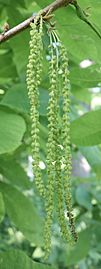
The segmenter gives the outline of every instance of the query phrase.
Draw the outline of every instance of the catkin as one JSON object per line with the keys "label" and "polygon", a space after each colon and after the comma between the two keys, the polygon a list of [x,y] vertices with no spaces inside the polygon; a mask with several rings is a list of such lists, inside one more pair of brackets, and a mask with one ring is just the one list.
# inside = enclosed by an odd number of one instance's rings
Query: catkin
{"label": "catkin", "polygon": [[63,148],[63,159],[64,169],[63,173],[64,179],[64,195],[67,212],[67,215],[69,219],[69,223],[72,235],[73,235],[75,241],[77,241],[77,235],[75,229],[74,219],[72,211],[71,192],[71,176],[72,164],[71,157],[70,138],[70,96],[70,82],[68,78],[69,74],[68,67],[68,59],[66,50],[62,44],[60,49],[61,57],[61,63],[62,75],[63,85],[62,89],[63,103],[63,109],[62,126],[62,130]]}
{"label": "catkin", "polygon": [[36,19],[35,23],[31,23],[31,29],[30,33],[31,39],[29,45],[30,47],[29,62],[27,66],[27,82],[28,94],[30,102],[30,106],[31,126],[31,135],[32,143],[31,143],[33,162],[33,169],[35,177],[35,181],[37,188],[39,191],[40,195],[45,196],[45,192],[43,182],[41,176],[41,170],[39,166],[40,158],[40,150],[39,131],[39,86],[41,81],[42,65],[42,47],[43,49],[42,40],[42,20],[40,17],[39,26],[39,30],[37,27],[37,21]]}
{"label": "catkin", "polygon": [[57,101],[56,97],[57,79],[57,59],[55,54],[54,56],[54,52],[52,44],[51,43],[51,47],[50,58],[51,56],[50,65],[49,75],[50,83],[50,90],[49,94],[50,98],[49,100],[48,115],[48,127],[49,135],[48,133],[47,152],[47,174],[48,178],[47,185],[46,206],[46,212],[47,214],[45,224],[45,241],[46,257],[48,256],[50,251],[51,245],[51,229],[53,216],[54,206],[54,197],[55,177],[55,145],[56,141],[55,133],[56,113],[56,109]]}
{"label": "catkin", "polygon": [[[56,161],[56,182],[57,198],[57,207],[58,219],[60,227],[61,232],[64,239],[68,242],[72,241],[71,240],[70,232],[66,222],[65,215],[64,197],[63,186],[63,180],[61,168],[61,157],[60,153],[61,149],[59,148],[59,144],[57,144],[56,153],[57,158]],[[59,137],[59,131],[57,134],[57,140]]]}
{"label": "catkin", "polygon": [[60,47],[60,42],[58,43],[57,37],[54,32],[53,35],[53,39],[55,43],[55,53],[57,57],[57,85],[55,93],[56,97],[56,101],[55,116],[55,177],[57,200],[57,206],[58,220],[60,227],[61,233],[63,237],[66,241],[71,241],[71,238],[69,228],[67,225],[65,217],[65,211],[64,194],[63,185],[62,166],[62,155],[61,142],[62,144],[61,135],[61,131],[60,124],[61,120],[60,113],[60,106],[59,104],[61,95],[60,78],[59,72],[60,68],[59,66],[60,52],[58,46]]}
{"label": "catkin", "polygon": [[[70,89],[68,65],[68,60],[67,53],[64,47],[60,41],[57,35],[53,30],[49,31],[50,41],[49,49],[50,51],[49,82],[50,83],[49,94],[49,100],[47,117],[48,119],[48,130],[47,153],[46,163],[47,173],[47,177],[46,188],[44,185],[41,174],[41,170],[39,166],[40,160],[40,148],[39,125],[39,88],[41,81],[42,67],[42,63],[43,59],[42,56],[43,44],[42,40],[43,30],[42,16],[40,14],[36,19],[31,25],[31,32],[30,30],[31,39],[29,44],[30,48],[29,61],[27,67],[27,76],[26,80],[27,82],[28,94],[30,102],[31,131],[32,144],[31,142],[33,162],[33,171],[35,176],[35,180],[37,188],[41,196],[43,196],[45,201],[45,208],[46,214],[44,231],[45,251],[45,258],[48,258],[51,248],[52,226],[53,222],[54,210],[57,211],[58,217],[58,221],[63,238],[68,242],[72,242],[72,236],[76,242],[77,240],[77,235],[75,230],[75,226],[74,219],[72,211],[71,182],[71,175],[72,165],[71,158],[70,135]],[[61,118],[60,105],[60,100],[62,97],[62,116]],[[54,194],[56,194],[57,200],[56,204],[54,201]],[[67,219],[65,216],[65,210],[67,213]]]}

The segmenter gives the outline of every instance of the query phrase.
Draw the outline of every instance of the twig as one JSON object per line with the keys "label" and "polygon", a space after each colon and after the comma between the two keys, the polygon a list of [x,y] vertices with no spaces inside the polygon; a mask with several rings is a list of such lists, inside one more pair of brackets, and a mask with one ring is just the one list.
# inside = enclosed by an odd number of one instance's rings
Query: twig
{"label": "twig", "polygon": [[[14,36],[16,35],[22,31],[29,27],[31,22],[35,22],[34,21],[36,15],[34,15],[32,16],[26,20],[16,26],[4,33],[0,34],[0,43],[2,43]],[[46,14],[50,14],[56,10],[61,7],[66,6],[73,3],[74,0],[57,0],[55,1],[46,7],[42,10],[42,15],[45,16]]]}

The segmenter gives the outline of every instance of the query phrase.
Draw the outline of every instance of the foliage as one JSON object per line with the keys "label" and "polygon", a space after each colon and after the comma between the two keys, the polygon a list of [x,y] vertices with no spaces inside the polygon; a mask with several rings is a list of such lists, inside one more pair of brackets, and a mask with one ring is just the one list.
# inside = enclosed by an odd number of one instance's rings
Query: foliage
{"label": "foliage", "polygon": [[[68,52],[70,76],[71,88],[71,110],[70,114],[71,122],[71,136],[73,165],[72,182],[72,192],[74,211],[76,218],[76,224],[79,238],[77,243],[73,247],[63,241],[59,236],[58,228],[54,215],[54,222],[52,242],[52,248],[53,250],[48,262],[51,266],[43,263],[44,248],[43,247],[43,227],[44,213],[42,200],[38,196],[34,187],[34,183],[32,175],[30,158],[31,153],[30,144],[30,122],[29,109],[30,107],[27,95],[26,82],[26,68],[28,60],[29,48],[29,29],[17,35],[7,42],[3,43],[0,48],[0,150],[0,269],[7,269],[23,268],[27,269],[56,268],[83,269],[100,269],[101,259],[101,236],[100,227],[101,215],[100,211],[101,207],[101,189],[100,185],[101,175],[101,147],[100,143],[101,131],[101,109],[99,100],[101,100],[101,41],[93,31],[84,22],[80,21],[76,15],[74,7],[70,7],[66,8],[62,8],[55,12],[56,27],[63,42]],[[19,23],[51,2],[48,0],[37,1],[20,0],[16,1],[6,0],[0,0],[0,12],[1,14],[0,27],[2,31],[3,23],[7,21],[11,27]],[[39,89],[40,107],[40,127],[41,157],[44,162],[46,152],[47,128],[47,119],[46,115],[49,96],[48,90],[49,86],[47,64],[45,60],[43,70],[43,79]],[[85,0],[78,0],[83,9],[91,5],[90,20],[95,23],[97,28],[101,29],[101,1]],[[43,40],[45,49],[48,58],[48,40],[46,34]],[[43,168],[44,184],[46,181],[46,172]],[[90,66],[87,65],[88,59]]]}

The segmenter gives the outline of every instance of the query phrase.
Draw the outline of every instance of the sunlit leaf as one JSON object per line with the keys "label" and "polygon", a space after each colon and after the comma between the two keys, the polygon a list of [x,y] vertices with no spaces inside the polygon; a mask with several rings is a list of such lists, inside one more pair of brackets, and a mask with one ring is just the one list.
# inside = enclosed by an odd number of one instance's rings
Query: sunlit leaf
{"label": "sunlit leaf", "polygon": [[2,154],[14,151],[15,149],[21,145],[21,142],[24,134],[26,130],[26,125],[24,120],[20,115],[14,114],[10,112],[11,113],[1,110],[0,111],[0,154]]}
{"label": "sunlit leaf", "polygon": [[31,260],[24,252],[17,250],[12,249],[12,250],[2,253],[0,253],[0,268],[3,269],[9,269],[7,268],[15,269],[19,269],[17,268],[22,269],[56,269],[56,267],[54,266],[50,266],[36,262]]}
{"label": "sunlit leaf", "polygon": [[96,111],[92,111],[85,114],[76,120],[71,123],[71,139],[74,144],[84,146],[89,146],[96,145],[101,143],[101,111],[100,109]]}
{"label": "sunlit leaf", "polygon": [[34,243],[42,245],[42,232],[43,234],[42,228],[43,224],[42,226],[43,221],[41,216],[38,215],[37,209],[33,202],[27,197],[15,188],[12,186],[8,184],[0,182],[0,189],[3,195],[6,211],[10,219],[16,226],[24,235],[27,239]]}

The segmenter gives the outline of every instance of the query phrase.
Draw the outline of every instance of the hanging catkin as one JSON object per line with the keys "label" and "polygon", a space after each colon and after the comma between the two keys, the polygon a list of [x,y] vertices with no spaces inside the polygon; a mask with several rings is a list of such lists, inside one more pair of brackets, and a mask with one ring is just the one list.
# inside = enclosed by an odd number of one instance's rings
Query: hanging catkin
{"label": "hanging catkin", "polygon": [[[32,143],[31,143],[33,162],[33,169],[35,177],[35,182],[40,194],[40,195],[45,196],[45,194],[43,182],[41,176],[41,171],[39,166],[40,158],[40,150],[39,131],[39,86],[41,81],[42,65],[42,51],[43,47],[42,40],[42,17],[38,18],[37,18],[35,22],[31,24],[31,32],[30,30],[31,39],[29,45],[30,47],[29,62],[27,66],[27,82],[28,94],[30,102],[30,106],[31,126],[31,135]],[[37,27],[37,21],[39,18],[39,27]]]}
{"label": "hanging catkin", "polygon": [[59,63],[60,65],[60,50],[59,52],[60,46],[60,42],[55,32],[53,32],[53,40],[55,47],[55,52],[57,59],[57,84],[56,91],[55,96],[56,94],[56,100],[55,117],[55,138],[56,136],[55,143],[55,178],[56,186],[57,202],[57,206],[58,220],[60,227],[61,232],[63,237],[66,241],[71,241],[71,238],[69,228],[66,222],[65,213],[65,206],[64,195],[63,182],[64,184],[62,173],[62,151],[61,146],[62,148],[61,142],[62,144],[61,130],[60,121],[61,123],[60,110],[60,106],[59,104],[61,95],[60,78],[59,72],[60,68]]}
{"label": "hanging catkin", "polygon": [[53,216],[54,206],[54,198],[55,178],[55,152],[56,136],[55,132],[56,116],[57,96],[56,97],[57,83],[57,59],[55,54],[54,56],[54,51],[52,41],[52,37],[50,33],[50,47],[49,45],[50,51],[50,58],[51,56],[49,74],[50,84],[50,88],[49,97],[50,95],[48,110],[48,132],[47,153],[47,177],[48,175],[47,184],[46,204],[46,214],[47,214],[45,222],[45,241],[46,257],[48,256],[50,251],[51,245],[51,229]]}
{"label": "hanging catkin", "polygon": [[73,235],[75,241],[77,241],[77,235],[75,231],[74,217],[73,216],[72,210],[71,191],[71,176],[72,164],[71,157],[70,138],[70,93],[70,82],[68,77],[69,77],[68,63],[68,59],[66,50],[62,44],[61,43],[60,52],[61,62],[62,76],[63,88],[62,86],[63,105],[63,109],[62,126],[62,130],[63,148],[63,159],[64,169],[63,173],[64,179],[64,195],[67,212],[67,215],[69,219],[69,223],[72,235]]}
{"label": "hanging catkin", "polygon": [[[47,177],[46,186],[44,186],[41,174],[41,170],[39,166],[40,160],[40,148],[39,125],[39,87],[41,82],[42,66],[42,56],[43,44],[42,40],[43,30],[42,16],[39,15],[36,19],[31,25],[31,29],[30,34],[31,35],[30,46],[29,62],[27,66],[27,82],[28,94],[30,102],[31,130],[32,145],[31,143],[33,162],[33,171],[35,178],[36,185],[40,195],[44,197],[46,217],[45,216],[44,238],[45,257],[48,258],[51,248],[52,227],[53,221],[54,213],[58,214],[58,223],[60,227],[61,233],[66,242],[72,242],[72,239],[77,242],[77,235],[75,230],[75,226],[72,207],[71,186],[71,175],[72,165],[71,158],[70,135],[70,87],[68,65],[68,59],[66,50],[60,41],[56,33],[53,29],[50,29],[48,33],[50,39],[49,52],[50,50],[49,73],[49,82],[50,86],[49,91],[49,98],[47,118],[48,120],[48,131],[47,152],[46,165],[47,173]],[[62,117],[60,110],[60,101],[62,98]],[[57,202],[55,203],[56,199],[57,197]]]}

